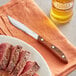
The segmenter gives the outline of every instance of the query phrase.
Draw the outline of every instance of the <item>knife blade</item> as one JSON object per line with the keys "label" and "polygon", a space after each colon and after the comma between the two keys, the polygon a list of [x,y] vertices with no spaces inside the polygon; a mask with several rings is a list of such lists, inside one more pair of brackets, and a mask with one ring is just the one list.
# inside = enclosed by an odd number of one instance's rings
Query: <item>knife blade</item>
{"label": "knife blade", "polygon": [[11,24],[18,28],[19,29],[23,31],[34,38],[35,39],[37,40],[44,45],[46,45],[57,57],[63,61],[63,62],[68,63],[67,57],[65,55],[59,48],[56,48],[58,47],[54,45],[46,40],[45,40],[40,36],[36,33],[30,29],[25,25],[20,22],[9,16],[7,16]]}

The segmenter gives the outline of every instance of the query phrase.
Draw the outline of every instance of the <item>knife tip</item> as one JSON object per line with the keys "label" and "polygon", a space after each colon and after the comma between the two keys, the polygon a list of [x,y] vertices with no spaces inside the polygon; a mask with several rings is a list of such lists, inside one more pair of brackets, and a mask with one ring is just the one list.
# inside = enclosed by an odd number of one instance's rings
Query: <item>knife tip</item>
{"label": "knife tip", "polygon": [[11,17],[7,15],[7,16],[10,20]]}

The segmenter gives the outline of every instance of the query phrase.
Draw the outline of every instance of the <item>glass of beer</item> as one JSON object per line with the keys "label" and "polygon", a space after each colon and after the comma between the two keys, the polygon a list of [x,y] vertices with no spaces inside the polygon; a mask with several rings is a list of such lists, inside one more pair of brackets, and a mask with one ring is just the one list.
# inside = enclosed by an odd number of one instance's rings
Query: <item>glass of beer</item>
{"label": "glass of beer", "polygon": [[51,19],[55,22],[58,23],[62,23],[63,24],[69,22],[71,19],[73,14],[73,10],[74,0],[52,0],[52,6],[50,14]]}

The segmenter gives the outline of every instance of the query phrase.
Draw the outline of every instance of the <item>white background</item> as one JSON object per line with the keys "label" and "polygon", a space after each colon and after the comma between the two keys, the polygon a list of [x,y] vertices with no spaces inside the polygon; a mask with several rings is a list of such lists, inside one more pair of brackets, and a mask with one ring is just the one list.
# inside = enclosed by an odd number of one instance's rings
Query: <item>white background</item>
{"label": "white background", "polygon": [[[64,35],[66,36],[68,40],[70,40],[72,44],[76,46],[76,0],[74,0],[74,13],[71,21],[68,23],[64,25],[57,26]],[[51,0],[35,0],[37,4],[38,4],[41,9],[42,7],[42,10],[46,13],[49,18],[51,17],[49,17],[51,5]],[[1,6],[6,3],[10,1],[11,0],[0,0],[0,6]],[[76,76],[76,71],[75,71],[69,75],[67,76]]]}

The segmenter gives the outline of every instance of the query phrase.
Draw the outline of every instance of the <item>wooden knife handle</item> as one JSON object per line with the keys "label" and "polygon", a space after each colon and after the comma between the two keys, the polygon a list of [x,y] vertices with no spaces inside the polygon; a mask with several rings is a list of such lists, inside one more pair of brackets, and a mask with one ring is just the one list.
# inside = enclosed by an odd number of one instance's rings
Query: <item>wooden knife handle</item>
{"label": "wooden knife handle", "polygon": [[50,49],[56,56],[60,58],[63,62],[68,63],[68,61],[65,55],[61,50],[51,43],[50,43],[42,38],[42,37],[39,36],[38,39],[38,41]]}

